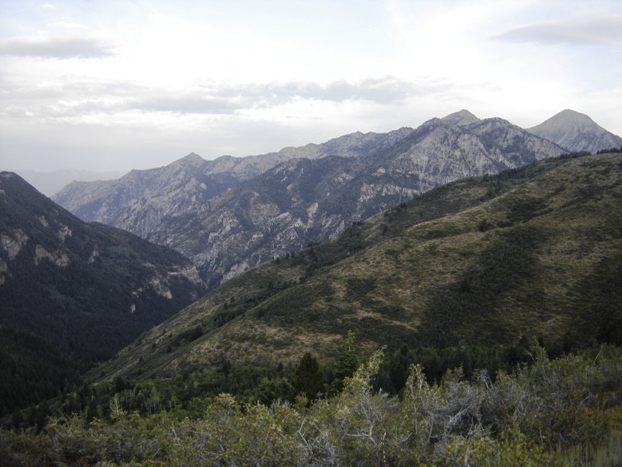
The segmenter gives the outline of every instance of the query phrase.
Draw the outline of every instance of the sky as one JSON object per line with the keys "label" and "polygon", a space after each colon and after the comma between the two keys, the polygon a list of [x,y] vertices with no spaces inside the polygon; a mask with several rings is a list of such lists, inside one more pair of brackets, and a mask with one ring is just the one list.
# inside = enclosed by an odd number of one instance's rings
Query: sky
{"label": "sky", "polygon": [[330,0],[200,0],[62,0],[56,1],[0,0],[0,169],[49,171],[68,168],[97,171],[123,171],[164,166],[194,151],[206,160],[229,154],[240,157],[321,142],[355,131],[386,132],[406,126],[415,128],[427,120],[466,108],[481,118],[502,117],[523,128],[534,126],[566,108],[585,113],[606,129],[622,136],[622,3],[618,0],[505,0]]}

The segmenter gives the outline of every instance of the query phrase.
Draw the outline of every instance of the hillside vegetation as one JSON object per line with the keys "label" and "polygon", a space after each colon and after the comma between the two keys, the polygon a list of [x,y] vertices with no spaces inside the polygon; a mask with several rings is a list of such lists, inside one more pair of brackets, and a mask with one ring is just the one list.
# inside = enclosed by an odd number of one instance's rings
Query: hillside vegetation
{"label": "hillside vegetation", "polygon": [[[0,418],[13,412],[12,424],[17,425],[23,421],[21,412],[15,409],[30,406],[55,397],[59,391],[67,391],[80,380],[79,368],[72,362],[63,357],[59,351],[42,338],[19,330],[0,325],[0,355]],[[34,424],[40,422],[33,416],[30,422]]]}
{"label": "hillside vegetation", "polygon": [[[52,417],[42,433],[0,430],[0,458],[5,466],[110,465],[178,466],[263,465],[313,466],[342,465],[377,466],[502,466],[506,467],[575,466],[614,467],[622,463],[622,413],[620,409],[622,363],[620,347],[602,347],[550,361],[542,348],[534,347],[532,365],[518,369],[514,374],[500,373],[494,382],[484,370],[470,383],[464,380],[460,369],[448,372],[439,384],[428,385],[420,367],[412,366],[400,398],[374,389],[373,381],[382,362],[382,353],[377,352],[350,378],[345,378],[343,390],[334,396],[324,398],[307,407],[303,396],[293,404],[277,401],[269,405],[261,403],[245,404],[228,394],[194,398],[189,407],[181,404],[162,405],[154,385],[150,398],[141,390],[118,388],[105,410],[97,409],[95,418],[90,403],[88,410]],[[93,401],[105,387],[85,387],[72,396]],[[123,408],[132,400],[131,412]]]}
{"label": "hillside vegetation", "polygon": [[108,379],[119,376],[141,379],[171,375],[206,367],[220,367],[225,359],[235,366],[243,363],[272,364],[297,361],[305,351],[312,351],[322,362],[336,357],[343,336],[350,330],[356,334],[360,352],[365,355],[387,343],[391,352],[406,343],[411,349],[426,345],[437,349],[462,345],[497,347],[517,345],[526,339],[537,338],[549,349],[570,350],[586,347],[596,342],[622,342],[620,292],[622,288],[622,191],[620,178],[622,157],[619,153],[593,156],[568,156],[491,176],[466,179],[438,188],[350,228],[334,240],[282,258],[233,279],[140,338],[96,372]]}

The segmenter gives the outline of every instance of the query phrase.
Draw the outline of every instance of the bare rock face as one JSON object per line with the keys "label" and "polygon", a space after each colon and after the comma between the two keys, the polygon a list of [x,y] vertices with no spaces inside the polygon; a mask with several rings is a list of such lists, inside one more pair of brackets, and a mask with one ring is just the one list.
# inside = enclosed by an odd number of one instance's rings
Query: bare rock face
{"label": "bare rock face", "polygon": [[446,116],[441,119],[447,123],[452,123],[452,124],[465,127],[471,124],[476,123],[481,120],[465,108],[461,110],[453,113]]}
{"label": "bare rock face", "polygon": [[60,204],[85,221],[96,221],[132,232],[143,237],[156,228],[164,217],[184,212],[197,206],[214,195],[236,184],[239,180],[238,175],[222,170],[223,166],[230,168],[226,161],[206,161],[193,153],[165,167],[141,171],[134,170],[118,180],[87,182],[74,182],[53,196],[53,200]]}
{"label": "bare rock face", "polygon": [[622,147],[622,138],[606,130],[593,121],[589,116],[572,110],[566,109],[553,116],[537,126],[527,129],[530,133],[539,136],[555,143],[569,151],[573,152],[584,151],[595,153],[600,150]]}

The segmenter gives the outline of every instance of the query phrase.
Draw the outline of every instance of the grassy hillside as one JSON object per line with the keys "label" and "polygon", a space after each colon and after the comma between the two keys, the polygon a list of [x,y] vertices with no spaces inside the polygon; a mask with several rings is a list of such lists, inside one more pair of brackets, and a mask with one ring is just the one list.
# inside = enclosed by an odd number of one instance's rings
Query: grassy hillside
{"label": "grassy hillside", "polygon": [[334,358],[344,334],[354,330],[363,353],[387,344],[394,350],[401,345],[442,347],[466,344],[493,346],[513,345],[525,338],[538,337],[547,347],[580,348],[597,340],[620,343],[622,316],[619,293],[622,288],[622,219],[621,154],[561,158],[494,176],[467,179],[441,187],[350,228],[334,240],[257,268],[225,284],[148,333],[100,369],[108,377],[119,375],[143,378],[222,364],[224,357],[235,364],[244,362],[267,363],[295,361],[308,349],[322,359]]}

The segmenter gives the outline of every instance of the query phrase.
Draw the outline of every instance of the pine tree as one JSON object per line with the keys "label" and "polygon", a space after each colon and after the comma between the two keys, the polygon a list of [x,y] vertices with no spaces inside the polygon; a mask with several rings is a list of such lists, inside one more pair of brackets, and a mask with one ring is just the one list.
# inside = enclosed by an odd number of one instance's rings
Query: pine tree
{"label": "pine tree", "polygon": [[296,370],[293,382],[294,395],[304,394],[309,401],[317,399],[319,395],[325,392],[325,378],[320,368],[318,361],[310,352],[306,352],[300,361]]}
{"label": "pine tree", "polygon": [[345,378],[351,377],[358,368],[359,362],[354,349],[355,336],[352,331],[348,331],[348,334],[343,341],[334,373],[335,381],[334,379],[333,386],[337,393],[343,389]]}

